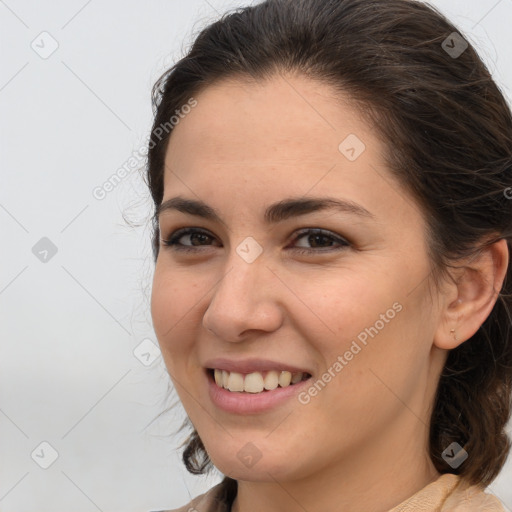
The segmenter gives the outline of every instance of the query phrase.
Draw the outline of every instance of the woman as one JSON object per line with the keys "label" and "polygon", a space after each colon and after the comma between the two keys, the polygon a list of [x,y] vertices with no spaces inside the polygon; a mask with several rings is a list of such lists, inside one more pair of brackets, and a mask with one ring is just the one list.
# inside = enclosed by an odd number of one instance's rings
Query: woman
{"label": "woman", "polygon": [[155,206],[153,244],[155,264],[151,309],[155,330],[169,374],[193,428],[182,457],[189,472],[200,474],[215,466],[226,476],[223,481],[179,510],[251,512],[342,510],[346,512],[504,510],[497,498],[482,491],[501,470],[511,446],[504,429],[511,407],[512,368],[510,247],[512,212],[512,117],[508,105],[477,54],[455,27],[431,7],[411,0],[269,0],[225,16],[201,31],[188,55],[161,77],[154,89],[155,118],[148,154],[148,183]]}

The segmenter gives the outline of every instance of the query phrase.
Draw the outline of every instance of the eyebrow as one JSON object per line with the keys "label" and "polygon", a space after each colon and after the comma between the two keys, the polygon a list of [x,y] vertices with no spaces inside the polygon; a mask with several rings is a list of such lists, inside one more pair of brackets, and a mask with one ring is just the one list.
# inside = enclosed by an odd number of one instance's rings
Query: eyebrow
{"label": "eyebrow", "polygon": [[[264,215],[264,219],[267,224],[275,224],[286,220],[290,218],[308,214],[319,211],[330,210],[334,210],[374,220],[375,216],[362,206],[355,202],[329,197],[309,197],[307,198],[288,198],[275,203],[267,207]],[[179,196],[168,199],[161,203],[157,208],[155,214],[158,219],[163,212],[175,210],[183,213],[192,215],[216,222],[223,223],[220,215],[218,211],[200,200],[190,199]]]}

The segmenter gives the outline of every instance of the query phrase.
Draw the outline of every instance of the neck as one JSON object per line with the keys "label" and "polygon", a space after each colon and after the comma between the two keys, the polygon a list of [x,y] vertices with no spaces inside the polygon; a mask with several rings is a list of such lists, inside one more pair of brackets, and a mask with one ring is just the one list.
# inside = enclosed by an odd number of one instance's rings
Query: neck
{"label": "neck", "polygon": [[232,506],[232,512],[250,512],[261,510],[268,512],[280,512],[284,509],[288,512],[321,512],[334,509],[345,512],[386,512],[404,501],[440,476],[427,455],[424,443],[417,440],[425,440],[427,432],[425,425],[421,425],[422,433],[418,432],[392,440],[383,435],[376,446],[356,447],[353,454],[347,454],[343,460],[333,462],[330,466],[305,477],[297,479],[262,481],[248,481],[238,480],[238,491]]}

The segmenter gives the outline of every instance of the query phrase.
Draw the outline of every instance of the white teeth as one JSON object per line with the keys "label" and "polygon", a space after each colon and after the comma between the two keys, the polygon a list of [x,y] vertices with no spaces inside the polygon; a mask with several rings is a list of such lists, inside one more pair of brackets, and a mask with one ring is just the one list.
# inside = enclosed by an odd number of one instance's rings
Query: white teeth
{"label": "white teeth", "polygon": [[282,371],[279,376],[279,381],[278,379],[279,386],[284,387],[290,385],[292,376],[291,372],[287,371]]}
{"label": "white teeth", "polygon": [[277,388],[279,383],[279,375],[277,371],[272,370],[268,372],[264,379],[264,388],[267,390],[272,390]]}
{"label": "white teeth", "polygon": [[225,370],[214,369],[214,375],[215,381],[218,386],[233,392],[262,393],[265,390],[274,390],[279,386],[283,388],[299,382],[303,379],[304,373],[300,372],[292,373],[288,371],[278,371],[272,370],[264,373],[258,372],[254,372],[245,375],[237,372],[229,372]]}
{"label": "white teeth", "polygon": [[228,382],[228,386],[227,386],[230,391],[244,391],[244,378],[242,374],[235,372],[230,372],[229,375]]}
{"label": "white teeth", "polygon": [[227,389],[228,385],[229,372],[222,370],[222,386]]}
{"label": "white teeth", "polygon": [[243,389],[244,391],[252,393],[258,393],[263,391],[264,387],[264,380],[260,372],[255,372],[246,375],[244,380]]}

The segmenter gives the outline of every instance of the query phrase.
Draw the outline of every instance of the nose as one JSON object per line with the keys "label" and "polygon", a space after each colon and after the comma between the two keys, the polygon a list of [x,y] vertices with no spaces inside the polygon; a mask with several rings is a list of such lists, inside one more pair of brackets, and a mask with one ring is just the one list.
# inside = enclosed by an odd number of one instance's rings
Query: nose
{"label": "nose", "polygon": [[232,342],[242,341],[255,332],[268,333],[276,330],[282,325],[283,317],[282,305],[279,300],[278,293],[283,291],[283,285],[270,269],[262,256],[250,263],[244,260],[235,252],[228,262],[227,269],[213,290],[213,295],[209,305],[203,317],[203,326],[214,333],[217,337],[225,341]]}

